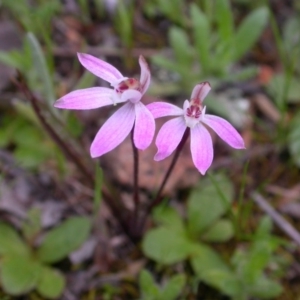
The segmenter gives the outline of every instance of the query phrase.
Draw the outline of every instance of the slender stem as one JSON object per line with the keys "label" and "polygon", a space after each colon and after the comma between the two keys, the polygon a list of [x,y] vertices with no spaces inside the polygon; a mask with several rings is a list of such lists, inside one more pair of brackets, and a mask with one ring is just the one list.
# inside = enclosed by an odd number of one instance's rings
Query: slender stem
{"label": "slender stem", "polygon": [[139,164],[139,159],[138,150],[135,145],[134,143],[133,134],[133,130],[132,128],[131,134],[131,138],[133,153],[133,165],[134,163],[133,170],[134,191],[134,198],[135,207],[138,207],[139,205],[139,199],[138,182]]}
{"label": "slender stem", "polygon": [[161,184],[156,196],[154,200],[150,205],[147,211],[146,217],[151,212],[154,207],[160,204],[163,199],[163,197],[162,193],[165,186],[175,165],[184,146],[189,136],[190,132],[189,128],[187,128],[186,131],[185,131],[181,141],[176,149],[176,150],[170,165]]}
{"label": "slender stem", "polygon": [[131,134],[131,140],[133,152],[133,195],[134,207],[133,218],[132,222],[133,230],[134,232],[134,226],[135,228],[138,221],[138,214],[140,201],[139,196],[138,182],[139,168],[139,159],[138,150],[135,145],[134,142],[134,129],[132,129]]}
{"label": "slender stem", "polygon": [[[40,100],[34,95],[28,86],[24,78],[20,72],[17,80],[13,80],[16,86],[23,92],[26,97],[30,102],[33,108],[36,115],[44,128],[54,141],[61,149],[73,162],[92,185],[95,183],[95,179],[93,175],[90,171],[78,156],[68,145],[57,133],[47,121],[44,117],[39,105]],[[115,203],[108,190],[102,185],[102,190],[103,198],[108,206],[109,206],[112,212],[115,216],[126,234],[131,238],[129,229],[125,221],[125,217],[123,211],[123,209],[119,209]]]}

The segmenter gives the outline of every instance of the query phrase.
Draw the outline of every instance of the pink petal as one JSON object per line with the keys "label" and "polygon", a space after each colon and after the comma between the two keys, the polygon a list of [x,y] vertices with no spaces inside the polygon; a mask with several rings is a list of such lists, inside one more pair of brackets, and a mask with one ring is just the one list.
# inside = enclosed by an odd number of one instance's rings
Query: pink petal
{"label": "pink petal", "polygon": [[211,87],[209,83],[207,82],[202,82],[204,83],[197,84],[194,88],[191,95],[191,99],[198,99],[202,102],[207,95],[211,89]]}
{"label": "pink petal", "polygon": [[140,56],[139,58],[139,62],[141,70],[140,82],[141,84],[142,90],[142,94],[144,94],[149,87],[151,78],[151,75],[148,64],[147,63],[143,56]]}
{"label": "pink petal", "polygon": [[154,118],[157,118],[167,116],[176,116],[183,115],[183,110],[180,108],[174,105],[164,102],[154,102],[148,105],[147,106],[147,107],[152,114]]}
{"label": "pink petal", "polygon": [[118,146],[127,136],[130,132],[133,126],[135,118],[135,114],[134,107],[131,103],[127,103],[119,109],[105,122],[96,135],[95,139],[92,143],[90,150],[91,155],[93,158],[98,157],[112,150]]}
{"label": "pink petal", "polygon": [[[113,95],[114,91],[112,89],[101,87],[94,87],[92,88],[83,89],[74,91],[66,95],[59,99],[54,103],[54,107],[64,109],[70,109],[79,110],[92,109],[102,107],[108,105],[113,105]],[[121,102],[121,100],[117,102]]]}
{"label": "pink petal", "polygon": [[185,122],[183,117],[178,117],[166,122],[162,127],[159,132],[156,139],[156,145],[158,149],[158,151],[155,156],[153,160],[159,161],[167,157],[172,154],[172,153],[176,148],[180,142],[187,127],[186,128]]}
{"label": "pink petal", "polygon": [[135,104],[135,112],[136,116],[134,134],[134,143],[137,148],[143,150],[147,148],[151,143],[152,142],[155,130],[155,122],[153,117],[151,113],[146,107],[145,105],[140,102]]}
{"label": "pink petal", "polygon": [[193,161],[196,167],[202,175],[204,175],[211,164],[213,159],[213,146],[211,137],[207,129],[200,123],[192,129],[191,130],[191,152]]}
{"label": "pink petal", "polygon": [[125,91],[124,91],[121,96],[122,102],[128,101],[128,100],[133,103],[136,103],[140,101],[142,96],[142,94],[138,91],[133,89],[129,89]]}
{"label": "pink petal", "polygon": [[222,139],[232,147],[238,149],[244,149],[245,147],[243,139],[239,133],[237,131],[229,122],[222,118],[212,115],[207,115],[207,113],[201,121],[206,124],[214,130],[219,136]]}
{"label": "pink petal", "polygon": [[95,57],[91,55],[82,53],[78,53],[78,58],[81,64],[89,71],[95,75],[111,83],[119,82],[123,77],[123,75],[113,66],[106,62]]}

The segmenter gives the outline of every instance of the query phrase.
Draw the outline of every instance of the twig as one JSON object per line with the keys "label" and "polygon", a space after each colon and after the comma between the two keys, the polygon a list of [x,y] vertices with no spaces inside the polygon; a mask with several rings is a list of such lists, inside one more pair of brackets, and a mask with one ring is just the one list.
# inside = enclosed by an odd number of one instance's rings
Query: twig
{"label": "twig", "polygon": [[272,207],[262,195],[254,191],[251,195],[253,199],[260,207],[264,212],[268,214],[277,225],[292,239],[300,246],[300,233],[288,222]]}

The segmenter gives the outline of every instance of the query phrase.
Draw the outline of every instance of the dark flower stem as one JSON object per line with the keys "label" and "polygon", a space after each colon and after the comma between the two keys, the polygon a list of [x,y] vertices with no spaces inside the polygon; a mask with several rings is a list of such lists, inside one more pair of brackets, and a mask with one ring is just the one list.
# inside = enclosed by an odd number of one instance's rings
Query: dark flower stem
{"label": "dark flower stem", "polygon": [[[90,184],[94,186],[95,180],[93,174],[86,166],[80,158],[57,133],[47,121],[42,112],[39,106],[39,102],[41,102],[32,92],[28,86],[24,78],[20,72],[18,78],[13,80],[15,84],[30,102],[35,113],[41,123],[43,127],[53,140],[60,148],[64,152],[66,156],[70,158],[73,162],[87,179]],[[107,204],[123,229],[126,234],[131,238],[130,234],[130,230],[127,225],[124,219],[124,214],[122,210],[116,204],[114,200],[107,189],[108,188],[102,187],[102,192],[105,203]]]}
{"label": "dark flower stem", "polygon": [[158,191],[155,198],[150,205],[147,210],[146,217],[150,214],[154,207],[155,207],[161,203],[163,199],[163,195],[162,193],[165,186],[170,176],[171,172],[172,172],[181,152],[188,138],[190,133],[190,129],[188,128],[187,128],[183,136],[181,141],[177,147],[174,154],[173,158],[169,167],[162,182]]}
{"label": "dark flower stem", "polygon": [[182,139],[176,149],[172,160],[159,188],[155,198],[154,199],[150,204],[146,210],[144,215],[138,227],[139,232],[139,236],[142,237],[142,236],[146,222],[148,217],[151,213],[153,209],[161,203],[163,199],[163,193],[162,195],[165,186],[173,170],[181,152],[188,138],[190,133],[190,130],[191,129],[187,128],[184,133]]}
{"label": "dark flower stem", "polygon": [[139,168],[139,159],[138,150],[135,145],[134,142],[134,127],[131,132],[131,140],[133,152],[133,194],[134,208],[132,224],[134,228],[135,227],[137,223],[138,219],[139,203],[140,205],[139,196],[138,182]]}

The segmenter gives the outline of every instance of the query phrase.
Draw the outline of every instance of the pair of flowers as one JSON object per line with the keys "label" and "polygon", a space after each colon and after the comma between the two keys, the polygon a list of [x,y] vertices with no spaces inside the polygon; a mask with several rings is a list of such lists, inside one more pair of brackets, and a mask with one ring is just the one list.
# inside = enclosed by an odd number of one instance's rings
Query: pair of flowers
{"label": "pair of flowers", "polygon": [[106,62],[87,54],[78,53],[78,57],[80,62],[88,71],[110,83],[113,88],[95,87],[74,91],[64,96],[55,102],[54,106],[58,108],[78,110],[92,109],[119,103],[126,103],[121,107],[103,124],[92,143],[90,151],[92,158],[98,157],[112,150],[124,141],[134,126],[133,137],[135,146],[141,150],[145,150],[152,142],[155,131],[155,118],[167,116],[174,116],[175,118],[168,121],[163,125],[158,134],[156,140],[157,152],[153,160],[159,161],[171,155],[179,144],[185,131],[190,127],[190,145],[193,162],[203,176],[213,161],[213,149],[212,140],[206,126],[211,128],[227,143],[232,147],[238,149],[245,148],[243,139],[230,123],[224,119],[213,115],[206,114],[202,103],[211,88],[208,82],[197,84],[192,92],[190,101],[184,100],[183,109],[165,102],[155,102],[146,106],[140,101],[150,85],[151,76],[149,68],[144,58],[140,55],[139,62],[141,69],[140,80],[125,77],[114,67]]}

